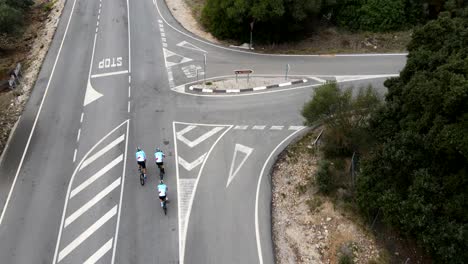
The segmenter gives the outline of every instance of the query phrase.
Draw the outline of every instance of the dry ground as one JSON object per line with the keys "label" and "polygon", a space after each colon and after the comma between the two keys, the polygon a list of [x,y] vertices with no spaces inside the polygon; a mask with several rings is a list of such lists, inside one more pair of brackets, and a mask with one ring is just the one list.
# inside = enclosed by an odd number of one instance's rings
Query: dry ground
{"label": "dry ground", "polygon": [[8,73],[19,61],[23,66],[21,83],[15,90],[11,91],[8,89],[0,92],[0,154],[4,150],[7,139],[14,124],[18,119],[33,87],[54,34],[62,10],[64,5],[64,1],[34,0],[35,3],[29,12],[24,15],[26,20],[24,30],[14,36],[0,35],[0,81],[8,77]]}

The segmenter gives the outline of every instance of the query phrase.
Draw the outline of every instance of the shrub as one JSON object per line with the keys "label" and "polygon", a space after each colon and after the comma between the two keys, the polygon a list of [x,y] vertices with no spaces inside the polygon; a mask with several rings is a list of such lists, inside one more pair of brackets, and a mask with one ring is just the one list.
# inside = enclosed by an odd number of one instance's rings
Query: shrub
{"label": "shrub", "polygon": [[328,194],[332,191],[333,187],[333,181],[330,173],[330,169],[331,163],[327,160],[324,160],[320,161],[318,169],[315,176],[317,186],[318,186],[320,192],[324,194]]}
{"label": "shrub", "polygon": [[8,5],[4,2],[0,2],[0,33],[5,33],[10,34],[16,32],[20,29],[23,24],[23,16],[22,11]]}

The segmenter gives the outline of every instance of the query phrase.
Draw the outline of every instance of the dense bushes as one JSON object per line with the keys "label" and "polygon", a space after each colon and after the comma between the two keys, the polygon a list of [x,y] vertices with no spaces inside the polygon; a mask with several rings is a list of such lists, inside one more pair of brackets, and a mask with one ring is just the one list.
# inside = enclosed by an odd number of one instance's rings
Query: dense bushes
{"label": "dense bushes", "polygon": [[372,153],[363,161],[361,174],[358,180],[358,200],[362,209],[372,217],[379,209],[383,214],[385,221],[416,238],[434,256],[437,263],[468,263],[468,22],[468,15],[452,19],[447,12],[438,19],[415,31],[413,39],[410,44],[407,64],[399,77],[386,82],[389,91],[386,100],[386,105],[371,117],[370,128],[379,141]]}
{"label": "dense bushes", "polygon": [[16,32],[20,29],[23,24],[23,19],[24,21],[23,15],[24,11],[28,9],[34,2],[31,0],[0,0],[0,33],[5,33],[10,34]]}

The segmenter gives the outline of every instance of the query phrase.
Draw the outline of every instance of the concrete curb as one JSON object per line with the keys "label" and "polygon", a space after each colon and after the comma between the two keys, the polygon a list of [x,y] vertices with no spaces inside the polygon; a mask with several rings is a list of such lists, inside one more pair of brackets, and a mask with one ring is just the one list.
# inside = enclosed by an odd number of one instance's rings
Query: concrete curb
{"label": "concrete curb", "polygon": [[219,90],[208,88],[201,88],[195,87],[191,84],[188,88],[190,91],[206,93],[235,93],[248,92],[264,90],[274,88],[289,86],[308,82],[308,80],[306,79],[300,79],[302,80],[297,80],[295,81],[277,84],[265,86],[255,87],[252,88],[234,89]]}

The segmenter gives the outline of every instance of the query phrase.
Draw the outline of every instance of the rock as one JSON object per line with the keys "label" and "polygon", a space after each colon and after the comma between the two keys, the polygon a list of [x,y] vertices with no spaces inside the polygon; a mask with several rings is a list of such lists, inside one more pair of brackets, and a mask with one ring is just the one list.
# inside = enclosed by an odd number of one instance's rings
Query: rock
{"label": "rock", "polygon": [[326,221],[328,222],[332,220],[332,218],[331,217],[327,217]]}

